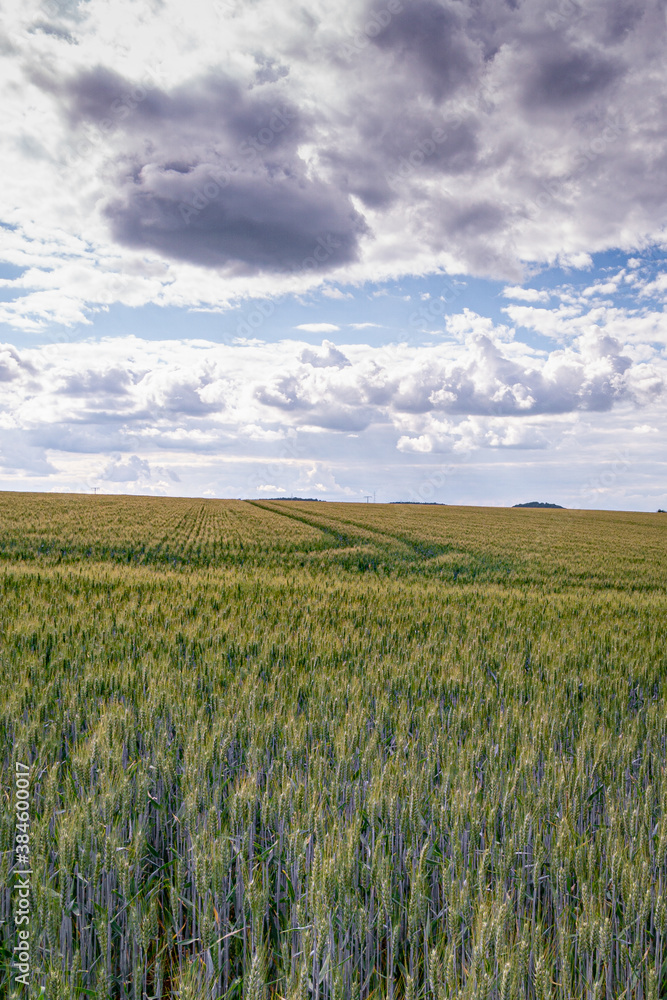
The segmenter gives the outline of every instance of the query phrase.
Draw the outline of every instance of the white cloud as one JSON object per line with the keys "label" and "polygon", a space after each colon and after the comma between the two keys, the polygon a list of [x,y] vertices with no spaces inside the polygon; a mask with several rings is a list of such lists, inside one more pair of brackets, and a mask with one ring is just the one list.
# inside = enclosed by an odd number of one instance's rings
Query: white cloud
{"label": "white cloud", "polygon": [[324,323],[307,323],[298,325],[296,329],[306,332],[317,333],[332,333],[340,330],[340,327],[334,324],[322,322]]}
{"label": "white cloud", "polygon": [[664,296],[667,291],[667,274],[664,273],[659,275],[652,281],[645,283],[641,288],[641,294],[644,296],[650,296],[664,298]]}
{"label": "white cloud", "polygon": [[[664,424],[667,363],[660,347],[640,335],[653,336],[664,314],[629,316],[606,310],[607,326],[599,326],[600,310],[578,310],[574,329],[550,351],[536,350],[516,339],[514,331],[467,310],[448,319],[451,336],[423,347],[402,343],[377,348],[364,343],[338,346],[326,340],[317,348],[292,340],[221,345],[203,341],[148,341],[130,337],[28,348],[0,346],[0,482],[11,489],[24,482],[89,490],[90,484],[155,493],[214,490],[217,495],[249,496],[264,492],[355,497],[375,487],[369,480],[377,467],[399,489],[404,464],[435,461],[446,453],[450,462],[473,462],[472,456],[547,456],[554,475],[587,477],[589,467],[599,461],[599,441],[586,442],[581,420],[597,428],[610,427],[615,443],[625,440],[651,464],[645,481],[660,486],[653,429]],[[534,323],[569,321],[556,310],[533,309]]]}
{"label": "white cloud", "polygon": [[609,281],[600,281],[587,288],[581,293],[583,297],[589,298],[595,296],[614,295],[618,290],[618,280],[613,280]]}
{"label": "white cloud", "polygon": [[430,453],[433,449],[433,440],[429,435],[423,434],[416,437],[411,437],[404,435],[399,438],[397,444],[397,449],[402,452],[425,453]]}
{"label": "white cloud", "polygon": [[[559,252],[557,256],[557,262],[559,266],[565,269],[583,270],[592,268],[593,264],[593,260],[589,252],[582,251]],[[624,124],[620,126],[619,132],[623,132],[626,129]]]}
{"label": "white cloud", "polygon": [[140,458],[136,455],[131,455],[126,460],[122,460],[120,455],[115,455],[100,474],[99,479],[107,481],[125,483],[151,479],[151,472],[149,464],[146,460]]}
{"label": "white cloud", "polygon": [[322,349],[318,351],[308,348],[302,351],[299,359],[303,364],[307,364],[316,368],[327,368],[331,367],[340,368],[346,367],[350,365],[350,361],[342,351],[337,348],[335,344],[325,339],[322,343]]}
{"label": "white cloud", "polygon": [[505,298],[508,298],[531,302],[547,302],[551,296],[549,291],[545,290],[539,290],[531,288],[525,288],[518,286],[508,286],[503,289],[502,294]]}

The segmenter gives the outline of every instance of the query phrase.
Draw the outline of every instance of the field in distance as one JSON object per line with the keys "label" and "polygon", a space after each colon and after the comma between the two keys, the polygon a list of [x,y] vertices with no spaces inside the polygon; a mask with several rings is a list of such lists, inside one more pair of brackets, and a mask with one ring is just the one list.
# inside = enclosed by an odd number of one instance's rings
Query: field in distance
{"label": "field in distance", "polygon": [[[332,1000],[541,1000],[579,997],[654,1000],[667,996],[667,593],[667,520],[658,515],[557,510],[175,499],[0,493],[0,756],[8,795],[17,762],[30,766],[31,972],[33,992],[53,997]],[[14,804],[0,815],[0,994],[9,996],[16,896],[11,892],[17,822]]]}
{"label": "field in distance", "polygon": [[658,515],[643,513],[378,504],[285,502],[146,498],[141,497],[0,493],[0,562],[48,565],[85,565],[96,563],[183,569],[230,568],[339,570],[464,583],[537,584],[650,590],[663,587],[667,526]]}

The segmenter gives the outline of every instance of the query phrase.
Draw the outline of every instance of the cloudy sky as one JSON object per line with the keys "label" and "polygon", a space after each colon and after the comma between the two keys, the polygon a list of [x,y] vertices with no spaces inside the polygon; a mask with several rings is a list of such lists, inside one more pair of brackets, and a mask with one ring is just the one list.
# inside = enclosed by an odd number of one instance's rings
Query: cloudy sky
{"label": "cloudy sky", "polygon": [[343,500],[402,499],[501,506],[536,499],[582,508],[650,510],[667,506],[667,312],[667,0],[376,0],[6,0],[0,34],[3,120],[0,228],[0,489],[121,492],[226,497],[297,495]]}

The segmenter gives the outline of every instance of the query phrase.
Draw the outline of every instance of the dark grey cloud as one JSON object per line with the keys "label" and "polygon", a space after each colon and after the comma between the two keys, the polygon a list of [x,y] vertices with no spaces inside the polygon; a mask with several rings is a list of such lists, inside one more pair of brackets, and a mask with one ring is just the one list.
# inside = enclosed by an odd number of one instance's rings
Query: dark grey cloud
{"label": "dark grey cloud", "polygon": [[531,109],[544,110],[576,108],[594,98],[599,98],[603,93],[623,72],[623,67],[618,61],[601,55],[594,51],[564,49],[559,55],[545,54],[545,58],[534,62],[525,79],[523,99],[526,106]]}
{"label": "dark grey cloud", "polygon": [[[96,67],[60,82],[45,78],[41,69],[34,72],[35,81],[57,93],[72,131],[87,123],[96,125],[115,145],[116,163],[108,168],[112,192],[103,210],[115,240],[130,247],[149,249],[165,256],[208,267],[225,267],[237,273],[327,270],[357,259],[360,238],[369,228],[352,204],[348,193],[313,175],[297,151],[308,134],[308,119],[277,87],[268,85],[246,88],[223,74],[209,73],[167,92],[148,79],[135,84],[104,67]],[[261,79],[279,80],[283,73],[276,71]]]}
{"label": "dark grey cloud", "polygon": [[621,43],[638,25],[645,13],[645,5],[639,0],[628,0],[628,2],[622,2],[615,4],[610,4],[605,12],[606,39],[611,43]]}
{"label": "dark grey cloud", "polygon": [[231,265],[237,273],[325,270],[357,259],[359,237],[368,229],[360,215],[353,209],[347,197],[321,181],[307,179],[301,171],[273,170],[261,166],[251,174],[223,174],[215,163],[201,164],[186,173],[154,166],[121,183],[119,193],[104,209],[116,240],[129,246],[150,248],[171,257],[210,267]]}
{"label": "dark grey cloud", "polygon": [[365,150],[348,149],[344,142],[337,148],[332,146],[322,151],[322,158],[334,177],[336,185],[360,198],[367,207],[374,209],[381,209],[396,198],[396,193],[391,184],[391,176],[386,164],[379,152],[375,153]]}
{"label": "dark grey cloud", "polygon": [[[261,128],[271,127],[272,134],[268,142],[258,141],[257,150],[269,146],[273,151],[283,146],[290,148],[305,135],[303,124],[304,115],[286,96],[283,89],[267,87],[248,89],[222,72],[208,72],[168,91],[160,87],[152,74],[148,73],[140,80],[129,80],[104,66],[96,66],[61,81],[49,80],[49,88],[59,93],[70,124],[75,125],[85,122],[100,124],[108,120],[120,126],[123,133],[144,136],[163,146],[171,144],[175,150],[192,143],[195,151],[200,145],[236,149],[245,141],[251,142]],[[239,149],[239,155],[252,158],[248,150]],[[270,121],[277,114],[282,114],[282,120]],[[41,80],[40,70],[35,70],[35,79]]]}
{"label": "dark grey cloud", "polygon": [[447,226],[447,231],[455,233],[463,232],[475,235],[493,233],[501,228],[504,217],[502,207],[487,200],[472,203],[460,208],[449,203],[449,207]]}
{"label": "dark grey cloud", "polygon": [[412,179],[454,176],[474,169],[479,155],[478,126],[473,116],[451,112],[444,114],[435,109],[428,116],[421,107],[409,107],[403,116],[379,121],[376,114],[360,111],[354,120],[355,141],[351,146],[349,134],[341,139],[339,144],[322,150],[322,160],[329,166],[340,186],[356,195],[370,208],[381,208],[399,197],[399,186],[406,179]]}
{"label": "dark grey cloud", "polygon": [[414,0],[394,15],[385,30],[378,33],[373,40],[378,48],[392,55],[392,59],[404,67],[408,62],[415,78],[421,81],[426,90],[437,102],[451,95],[470,78],[479,59],[475,44],[466,34],[463,4],[438,3],[434,0]]}

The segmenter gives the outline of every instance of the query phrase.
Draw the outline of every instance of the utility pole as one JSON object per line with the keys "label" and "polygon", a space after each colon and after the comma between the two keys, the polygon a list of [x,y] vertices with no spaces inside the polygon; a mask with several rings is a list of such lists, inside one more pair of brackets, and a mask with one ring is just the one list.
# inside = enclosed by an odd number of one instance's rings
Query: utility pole
{"label": "utility pole", "polygon": [[99,488],[98,486],[94,486],[96,487],[92,487],[94,494],[97,495],[97,492]]}
{"label": "utility pole", "polygon": [[372,499],[370,495],[365,495],[365,499],[366,503],[369,503],[371,499]]}

